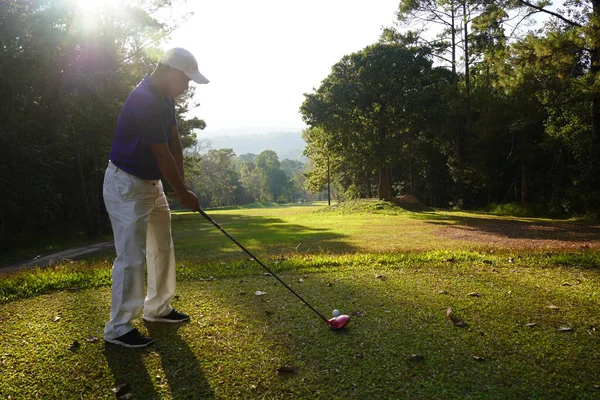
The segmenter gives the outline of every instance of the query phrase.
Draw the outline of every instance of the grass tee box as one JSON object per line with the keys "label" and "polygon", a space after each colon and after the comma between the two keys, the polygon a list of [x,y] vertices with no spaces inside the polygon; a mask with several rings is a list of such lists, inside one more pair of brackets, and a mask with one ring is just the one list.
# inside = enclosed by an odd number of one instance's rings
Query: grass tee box
{"label": "grass tee box", "polygon": [[102,342],[102,328],[109,314],[111,254],[35,272],[4,276],[0,280],[0,367],[0,394],[7,398],[115,399],[114,388],[135,399],[276,398],[328,399],[335,398],[485,399],[512,398],[567,399],[600,397],[600,379],[598,373],[600,312],[600,286],[597,226],[569,221],[538,220],[433,211],[414,213],[391,207],[368,212],[324,211],[320,205],[209,212],[224,228],[268,265],[296,291],[327,316],[336,307],[353,318],[342,331],[331,331],[290,293],[197,214],[179,213],[173,216],[174,238],[178,257],[178,291],[174,306],[190,314],[193,321],[180,327],[140,322],[138,328],[156,338],[156,344],[146,350],[117,349]]}

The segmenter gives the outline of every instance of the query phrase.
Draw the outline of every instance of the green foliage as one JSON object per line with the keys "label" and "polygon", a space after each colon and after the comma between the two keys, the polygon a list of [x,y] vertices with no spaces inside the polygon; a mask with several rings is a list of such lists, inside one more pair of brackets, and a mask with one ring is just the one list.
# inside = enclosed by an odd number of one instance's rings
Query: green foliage
{"label": "green foliage", "polygon": [[[398,19],[407,26],[415,21],[444,28],[433,42],[423,30],[401,33],[392,28],[385,29],[378,44],[346,56],[337,63],[318,89],[306,95],[301,111],[309,127],[304,133],[310,165],[304,185],[313,192],[321,191],[328,180],[339,187],[344,198],[374,197],[373,187],[379,187],[378,198],[390,198],[394,194],[413,194],[426,205],[441,207],[458,205],[462,208],[480,208],[487,204],[521,203],[524,210],[532,203],[550,215],[597,215],[600,205],[600,110],[598,31],[599,9],[580,2],[570,2],[559,12],[547,11],[545,2],[537,5],[525,2],[406,1],[400,2]],[[542,29],[528,32],[508,22],[509,13],[524,22],[530,21],[532,9],[550,14],[551,18]],[[433,58],[448,68],[430,68]]]}
{"label": "green foliage", "polygon": [[[159,57],[161,40],[175,27],[173,21],[162,20],[163,11],[175,4],[168,0],[97,3],[87,11],[68,0],[6,1],[0,3],[0,36],[3,45],[0,54],[0,94],[4,100],[0,107],[0,182],[7,189],[0,200],[0,243],[3,250],[19,240],[25,240],[48,227],[83,227],[89,237],[96,237],[107,229],[108,221],[101,200],[101,188],[116,119],[122,104],[131,90],[145,74],[151,71]],[[180,118],[185,146],[193,144],[190,132],[203,127],[203,121]],[[186,112],[185,103],[177,111]]]}
{"label": "green foliage", "polygon": [[429,112],[436,101],[435,88],[438,79],[432,71],[428,48],[410,47],[396,43],[380,43],[344,57],[332,67],[332,72],[314,92],[306,95],[301,110],[304,120],[312,127],[303,134],[308,145],[306,153],[311,159],[315,168],[309,180],[314,188],[323,182],[324,172],[328,165],[334,172],[342,167],[351,173],[350,181],[344,189],[350,184],[362,186],[365,193],[370,192],[370,182],[364,179],[365,173],[380,173],[379,198],[392,198],[389,166],[398,161],[398,155],[405,156],[407,164],[412,165],[412,140],[420,129],[425,129],[432,116]]}

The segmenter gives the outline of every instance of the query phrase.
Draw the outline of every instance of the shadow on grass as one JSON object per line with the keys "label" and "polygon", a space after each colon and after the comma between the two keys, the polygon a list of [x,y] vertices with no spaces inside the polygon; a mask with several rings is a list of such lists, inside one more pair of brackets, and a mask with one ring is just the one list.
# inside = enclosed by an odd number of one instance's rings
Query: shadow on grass
{"label": "shadow on grass", "polygon": [[206,378],[203,373],[195,354],[183,338],[178,333],[178,329],[182,326],[179,324],[166,324],[143,322],[151,337],[155,338],[154,351],[159,354],[163,372],[165,375],[164,379],[168,385],[170,393],[174,399],[194,398],[203,399],[214,399],[215,396]]}
{"label": "shadow on grass", "polygon": [[143,361],[143,358],[149,353],[149,349],[126,349],[122,347],[104,342],[104,354],[109,368],[114,377],[115,385],[115,389],[119,390],[117,397],[129,394],[133,395],[133,398],[157,398],[158,394],[156,392],[151,378],[148,373]]}
{"label": "shadow on grass", "polygon": [[[273,385],[284,394],[286,390],[299,390],[288,393],[290,398],[329,398],[331,387],[339,398],[522,398],[534,393],[543,398],[559,398],[574,390],[573,398],[586,393],[589,388],[574,386],[580,378],[586,385],[595,380],[595,374],[584,366],[598,354],[585,354],[581,360],[568,354],[579,354],[579,347],[589,345],[595,340],[584,335],[571,338],[556,335],[555,328],[562,322],[560,316],[547,309],[543,300],[532,310],[523,310],[514,318],[508,317],[497,323],[493,315],[513,315],[515,303],[498,303],[498,297],[489,291],[489,298],[473,299],[463,295],[470,290],[485,290],[489,288],[488,278],[460,281],[458,287],[447,287],[445,283],[415,291],[413,283],[428,283],[430,271],[415,272],[416,282],[405,282],[406,271],[386,271],[400,279],[394,285],[374,277],[365,282],[367,275],[350,273],[330,285],[318,275],[311,275],[303,285],[294,285],[309,301],[321,309],[343,308],[343,312],[353,315],[349,326],[339,331],[331,331],[314,315],[281,287],[268,290],[270,298],[242,297],[227,306],[237,311],[239,320],[254,321],[253,329],[263,334],[265,343],[274,344],[283,351],[282,362],[299,366],[299,372],[288,379],[273,379]],[[467,328],[456,328],[445,320],[445,308],[452,305],[470,323]],[[539,324],[539,330],[516,326],[514,322],[529,322],[532,316]],[[298,388],[292,389],[294,381],[299,384],[305,380],[313,383],[310,394]],[[537,289],[541,300],[563,298],[552,292]],[[518,291],[534,292],[536,284],[522,282]],[[516,289],[510,276],[506,282],[498,279],[498,284]],[[291,282],[301,274],[286,274],[284,280]],[[448,289],[449,294],[443,296],[435,293],[440,288]],[[580,305],[588,309],[593,308],[592,301]],[[220,288],[211,294],[216,298],[221,297]],[[483,361],[474,360],[475,355],[483,357]],[[550,377],[553,370],[559,377]]]}
{"label": "shadow on grass", "polygon": [[412,218],[418,219],[430,224],[438,225],[452,234],[465,235],[483,233],[495,236],[499,238],[535,240],[555,240],[571,242],[577,242],[596,241],[600,240],[600,226],[577,222],[551,221],[532,218],[521,218],[517,220],[512,217],[492,217],[474,214],[471,218],[470,216],[422,212],[411,215]]}
{"label": "shadow on grass", "polygon": [[[277,255],[289,253],[305,253],[324,252],[343,253],[354,252],[358,249],[344,241],[347,236],[327,229],[310,227],[297,224],[291,224],[280,218],[229,214],[219,214],[214,218],[218,224],[245,247],[252,251],[256,251],[263,254]],[[174,215],[173,236],[176,248],[181,254],[190,253],[195,257],[204,257],[219,258],[238,248],[214,226],[199,215],[193,214]]]}
{"label": "shadow on grass", "polygon": [[[106,343],[104,351],[108,366],[114,377],[115,384],[117,388],[121,385],[127,385],[127,389],[123,389],[123,396],[130,392],[133,398],[146,399],[163,398],[165,392],[170,393],[169,398],[180,399],[186,398],[214,399],[215,395],[204,375],[194,352],[178,333],[179,324],[144,323],[144,324],[150,336],[157,341],[149,347],[142,349],[128,349],[115,345]],[[152,358],[160,358],[161,370],[164,376],[158,375],[151,378],[143,359],[150,359],[150,363],[154,362]]]}

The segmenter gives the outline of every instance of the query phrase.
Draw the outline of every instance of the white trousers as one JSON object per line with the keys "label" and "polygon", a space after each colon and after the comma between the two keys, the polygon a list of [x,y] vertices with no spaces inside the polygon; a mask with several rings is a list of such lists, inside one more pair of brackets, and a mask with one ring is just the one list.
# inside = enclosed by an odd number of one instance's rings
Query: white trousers
{"label": "white trousers", "polygon": [[[106,325],[104,331],[105,338],[114,339],[134,329],[132,321],[139,318],[143,310],[145,315],[157,317],[163,316],[171,312],[170,302],[175,292],[176,279],[174,249],[171,233],[171,218],[170,211],[161,181],[146,181],[124,172],[110,162],[104,176],[103,197],[110,218],[113,231],[117,256],[112,267],[112,287],[110,320]],[[144,263],[147,267],[147,294],[143,295],[145,276]]]}

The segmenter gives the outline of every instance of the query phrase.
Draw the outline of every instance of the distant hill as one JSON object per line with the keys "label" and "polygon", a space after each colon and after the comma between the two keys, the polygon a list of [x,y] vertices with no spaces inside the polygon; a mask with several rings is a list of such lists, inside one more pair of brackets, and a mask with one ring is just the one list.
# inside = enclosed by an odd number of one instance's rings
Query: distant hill
{"label": "distant hill", "polygon": [[232,148],[237,155],[249,153],[258,154],[265,150],[274,150],[278,155],[280,161],[284,159],[299,160],[304,159],[302,154],[306,145],[301,136],[301,132],[279,132],[275,133],[242,135],[229,135],[209,137],[205,139],[210,141],[210,149]]}

